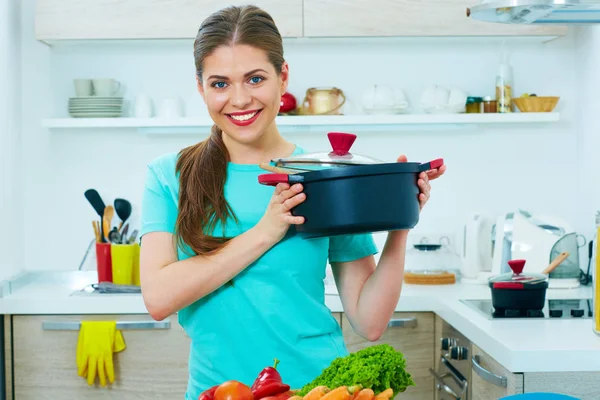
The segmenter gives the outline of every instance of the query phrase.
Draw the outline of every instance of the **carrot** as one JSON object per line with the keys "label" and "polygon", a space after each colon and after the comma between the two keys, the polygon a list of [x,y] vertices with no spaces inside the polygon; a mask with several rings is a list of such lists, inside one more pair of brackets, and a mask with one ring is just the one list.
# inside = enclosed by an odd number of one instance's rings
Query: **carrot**
{"label": "carrot", "polygon": [[287,399],[288,400],[303,400],[302,396],[294,395],[296,396],[293,396]]}
{"label": "carrot", "polygon": [[393,390],[390,388],[389,388],[384,391],[379,393],[379,394],[374,397],[374,400],[386,400],[390,399],[393,395]]}
{"label": "carrot", "polygon": [[307,393],[303,398],[303,400],[317,400],[321,398],[331,390],[325,386],[317,386]]}
{"label": "carrot", "polygon": [[321,398],[321,400],[351,400],[352,396],[348,390],[348,386],[341,386],[339,387],[334,389]]}
{"label": "carrot", "polygon": [[374,394],[373,390],[369,388],[366,388],[359,391],[358,391],[353,400],[374,400]]}

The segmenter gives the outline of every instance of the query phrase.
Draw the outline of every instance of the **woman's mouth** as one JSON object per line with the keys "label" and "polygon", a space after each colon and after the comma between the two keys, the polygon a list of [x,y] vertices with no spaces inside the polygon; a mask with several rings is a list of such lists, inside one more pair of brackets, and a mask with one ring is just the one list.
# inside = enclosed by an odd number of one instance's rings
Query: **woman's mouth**
{"label": "woman's mouth", "polygon": [[255,110],[239,112],[234,113],[226,114],[231,122],[238,126],[247,126],[253,123],[258,117],[261,113],[263,109],[258,109],[260,110]]}

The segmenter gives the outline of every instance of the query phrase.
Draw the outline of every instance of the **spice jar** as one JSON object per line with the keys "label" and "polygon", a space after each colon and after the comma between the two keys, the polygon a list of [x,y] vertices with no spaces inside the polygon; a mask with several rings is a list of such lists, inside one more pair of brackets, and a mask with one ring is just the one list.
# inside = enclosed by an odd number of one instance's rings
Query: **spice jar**
{"label": "spice jar", "polygon": [[482,113],[483,111],[483,98],[481,97],[467,97],[466,104],[466,113]]}
{"label": "spice jar", "polygon": [[497,113],[497,101],[493,99],[492,98],[491,96],[487,96],[483,98],[483,112],[486,113]]}

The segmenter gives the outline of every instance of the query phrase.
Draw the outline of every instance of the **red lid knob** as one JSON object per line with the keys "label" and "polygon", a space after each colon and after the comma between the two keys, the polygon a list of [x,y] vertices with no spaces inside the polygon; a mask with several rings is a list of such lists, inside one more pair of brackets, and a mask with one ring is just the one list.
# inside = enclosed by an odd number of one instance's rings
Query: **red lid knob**
{"label": "red lid knob", "polygon": [[351,147],[357,137],[355,134],[339,132],[329,132],[328,137],[334,154],[340,156],[348,154]]}
{"label": "red lid knob", "polygon": [[527,260],[522,259],[518,259],[516,260],[512,260],[508,261],[508,264],[515,274],[521,274],[524,268],[526,261]]}

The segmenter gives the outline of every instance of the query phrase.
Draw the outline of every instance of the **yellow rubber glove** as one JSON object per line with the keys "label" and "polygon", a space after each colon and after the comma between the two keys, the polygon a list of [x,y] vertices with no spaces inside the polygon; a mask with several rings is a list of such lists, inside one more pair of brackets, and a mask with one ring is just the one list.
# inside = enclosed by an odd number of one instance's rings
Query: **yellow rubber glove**
{"label": "yellow rubber glove", "polygon": [[76,359],[78,370],[78,375],[87,379],[88,385],[93,385],[97,373],[102,386],[106,386],[106,376],[111,384],[114,382],[114,376],[113,353],[123,351],[126,347],[123,337],[120,331],[116,329],[116,321],[82,321],[79,334]]}

